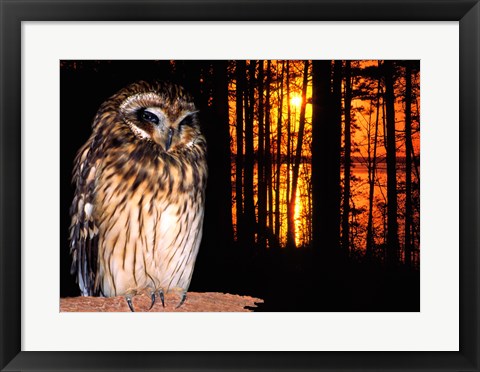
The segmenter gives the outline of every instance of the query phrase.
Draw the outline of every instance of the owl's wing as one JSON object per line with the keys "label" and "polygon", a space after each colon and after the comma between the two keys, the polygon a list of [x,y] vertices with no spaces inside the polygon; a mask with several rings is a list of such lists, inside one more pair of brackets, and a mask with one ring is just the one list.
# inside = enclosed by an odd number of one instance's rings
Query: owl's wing
{"label": "owl's wing", "polygon": [[95,288],[95,280],[97,269],[98,241],[98,227],[93,217],[94,207],[95,178],[99,162],[98,149],[94,145],[96,141],[89,141],[80,150],[75,160],[73,179],[76,188],[74,198],[70,210],[71,219],[70,232],[70,252],[72,256],[71,274],[76,274],[78,283],[83,296],[94,296],[99,294],[97,288]]}

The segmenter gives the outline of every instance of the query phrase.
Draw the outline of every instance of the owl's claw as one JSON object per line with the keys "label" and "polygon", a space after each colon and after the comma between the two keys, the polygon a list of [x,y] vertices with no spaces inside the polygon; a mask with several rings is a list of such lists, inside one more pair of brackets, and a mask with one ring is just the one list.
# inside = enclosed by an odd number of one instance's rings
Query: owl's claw
{"label": "owl's claw", "polygon": [[151,295],[151,305],[149,309],[150,310],[151,310],[155,303],[156,297],[155,299],[155,295],[154,291]]}
{"label": "owl's claw", "polygon": [[126,297],[126,300],[129,307],[131,311],[131,312],[135,312],[133,306],[132,301],[130,297]]}
{"label": "owl's claw", "polygon": [[177,309],[182,306],[185,301],[187,296],[187,292],[186,291],[182,293],[180,303],[176,306],[176,310]]}
{"label": "owl's claw", "polygon": [[163,308],[164,306],[165,308],[164,298],[164,294],[163,290],[159,290],[159,296],[161,300]]}

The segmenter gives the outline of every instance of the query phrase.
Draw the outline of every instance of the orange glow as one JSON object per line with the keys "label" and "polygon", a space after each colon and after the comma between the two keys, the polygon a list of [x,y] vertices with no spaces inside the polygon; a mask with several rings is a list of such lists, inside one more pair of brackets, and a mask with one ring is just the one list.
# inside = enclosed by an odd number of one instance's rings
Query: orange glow
{"label": "orange glow", "polygon": [[[349,223],[351,223],[351,244],[358,250],[365,250],[366,226],[369,204],[369,160],[373,155],[373,144],[376,137],[376,155],[373,212],[373,224],[375,244],[381,245],[384,240],[385,229],[386,181],[386,155],[384,125],[385,120],[383,80],[379,80],[378,76],[359,73],[352,80],[352,90],[356,93],[351,102],[351,132],[352,144],[351,173],[352,177],[350,184],[351,189]],[[272,233],[278,228],[278,241],[282,247],[286,245],[288,232],[288,204],[291,199],[293,172],[299,136],[302,101],[303,69],[305,61],[289,61],[289,72],[286,64],[281,61],[271,61],[270,109],[269,118],[270,148],[263,148],[271,153],[271,179],[267,181],[272,187],[272,210],[267,210],[267,216],[274,215],[272,226],[268,226],[268,220],[266,228]],[[306,106],[304,128],[294,210],[295,244],[298,248],[310,245],[312,237],[312,194],[311,163],[313,94],[310,62],[306,92]],[[395,90],[395,118],[397,134],[397,177],[400,185],[405,184],[405,143],[403,134],[405,123],[405,107],[404,94],[405,80],[403,67],[399,67]],[[418,70],[412,77],[414,96],[412,102],[412,131],[413,152],[417,162],[414,166],[414,182],[419,181],[420,136],[420,74]],[[232,200],[235,200],[235,176],[237,147],[236,138],[236,106],[235,95],[231,93],[229,101],[230,110],[232,166]],[[259,117],[254,115],[254,151],[255,155],[254,182],[254,194],[255,214],[258,222],[259,201],[258,196],[260,174],[258,170],[259,142]],[[378,68],[379,61],[352,61],[352,69],[370,71]],[[233,226],[237,226],[236,204],[232,201],[233,215]],[[404,208],[405,194],[399,191],[399,208]],[[342,93],[342,109],[345,105],[345,80],[343,80]],[[255,88],[255,110],[258,110],[259,94]],[[229,90],[235,93],[236,81],[232,78]],[[343,113],[342,122],[342,145],[343,147],[345,118]],[[399,233],[403,228],[403,219],[399,218]],[[289,100],[287,94],[287,75],[289,79]],[[342,159],[341,182],[343,188],[343,161]],[[264,84],[263,96],[266,103],[266,88]],[[245,142],[239,152],[245,154]],[[279,164],[277,158],[278,150],[280,151]],[[263,65],[265,75],[267,63]],[[281,124],[279,137],[277,130]],[[262,125],[265,133],[265,120]],[[418,211],[414,218],[419,219]]]}

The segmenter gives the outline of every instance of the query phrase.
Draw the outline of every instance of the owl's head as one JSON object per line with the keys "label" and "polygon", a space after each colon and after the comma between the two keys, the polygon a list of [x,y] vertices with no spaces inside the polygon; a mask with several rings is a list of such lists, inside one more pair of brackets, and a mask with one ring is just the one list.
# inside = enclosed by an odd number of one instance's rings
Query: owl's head
{"label": "owl's head", "polygon": [[182,86],[164,82],[147,83],[142,81],[128,86],[112,97],[118,106],[118,110],[121,119],[138,139],[155,142],[164,152],[172,151],[183,146],[192,146],[200,135],[200,128],[198,114],[192,98]]}

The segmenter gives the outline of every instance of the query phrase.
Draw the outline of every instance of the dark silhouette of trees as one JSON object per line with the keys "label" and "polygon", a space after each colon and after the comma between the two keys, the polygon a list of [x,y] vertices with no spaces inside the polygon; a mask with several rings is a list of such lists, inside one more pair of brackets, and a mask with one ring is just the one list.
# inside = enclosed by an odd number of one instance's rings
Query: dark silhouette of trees
{"label": "dark silhouette of trees", "polygon": [[[331,160],[328,173],[331,178],[331,182],[328,181],[329,193],[332,197],[329,204],[329,212],[331,212],[331,226],[332,230],[331,237],[331,247],[333,255],[343,259],[345,257],[339,248],[340,240],[340,211],[341,197],[340,174],[341,147],[342,117],[342,95],[341,91],[342,77],[342,61],[336,59],[334,63],[332,85],[332,100],[331,137],[329,137],[329,157]],[[336,212],[334,213],[335,208]]]}
{"label": "dark silhouette of trees", "polygon": [[277,128],[276,153],[276,165],[275,186],[276,190],[275,201],[275,230],[274,234],[276,237],[280,237],[280,230],[281,222],[280,211],[281,207],[280,200],[280,190],[281,171],[282,159],[282,147],[281,149],[282,136],[283,100],[283,86],[285,71],[285,62],[282,60],[280,72],[279,74],[278,69],[279,67],[277,63],[277,88],[278,95]]}
{"label": "dark silhouette of trees", "polygon": [[268,227],[269,247],[276,243],[273,237],[273,193],[272,170],[272,160],[271,137],[271,118],[270,113],[271,107],[270,103],[271,95],[271,82],[272,78],[271,67],[271,61],[267,60],[266,81],[266,93],[265,116],[265,180],[267,192],[268,212]]}
{"label": "dark silhouette of trees", "polygon": [[319,249],[324,254],[325,258],[333,260],[339,257],[340,239],[340,163],[341,129],[341,61],[335,61],[332,75],[332,61],[313,61],[313,92],[312,145],[312,165],[313,221],[313,245]]}
{"label": "dark silhouette of trees", "polygon": [[[373,212],[375,188],[377,157],[377,148],[380,110],[381,88],[381,80],[379,76],[377,79],[375,116],[375,120],[373,140],[373,145],[372,144],[370,129],[369,127],[368,140],[368,158],[367,162],[368,166],[368,183],[369,187],[368,206],[368,219],[367,226],[366,249],[366,257],[369,261],[372,257],[374,245],[373,226]],[[379,62],[377,62],[377,69],[381,68]],[[371,154],[371,147],[373,146],[373,152]]]}
{"label": "dark silhouette of trees", "polygon": [[342,248],[345,254],[348,256],[350,243],[350,225],[349,221],[350,211],[350,187],[351,165],[351,101],[352,97],[351,82],[351,62],[346,60],[345,67],[345,104],[344,147],[344,182],[343,203],[342,226]]}
{"label": "dark silhouette of trees", "polygon": [[287,205],[287,247],[294,247],[294,218],[293,213],[289,213],[288,202],[291,192],[291,166],[292,152],[291,145],[292,141],[291,102],[291,92],[290,88],[291,84],[290,61],[287,60],[286,67],[286,76],[287,110],[287,128],[286,151],[286,188],[285,197]]}
{"label": "dark silhouette of trees", "polygon": [[394,66],[392,61],[386,60],[384,63],[385,85],[386,126],[387,174],[387,198],[388,202],[387,231],[387,242],[386,259],[388,265],[393,266],[398,263],[399,244],[398,235],[398,221],[397,189],[396,168],[397,164],[396,159],[396,141],[395,116],[394,75]]}
{"label": "dark silhouette of trees", "polygon": [[297,197],[297,189],[300,165],[302,158],[302,154],[303,140],[305,128],[305,115],[306,109],[308,77],[309,62],[308,60],[304,62],[302,90],[302,100],[300,112],[299,125],[296,150],[295,153],[292,175],[292,186],[290,198],[288,205],[288,211],[287,209],[288,219],[287,246],[291,247],[295,247],[295,224],[294,220],[295,208]]}
{"label": "dark silhouette of trees", "polygon": [[244,234],[245,244],[247,248],[252,248],[255,241],[255,222],[256,224],[254,201],[254,143],[254,118],[255,96],[255,78],[256,62],[251,60],[248,67],[249,83],[244,95],[245,107],[245,153],[244,176]]}
{"label": "dark silhouette of trees", "polygon": [[412,137],[412,115],[411,111],[412,99],[412,68],[411,63],[407,60],[405,70],[405,199],[405,223],[404,244],[405,256],[404,261],[406,266],[411,266],[412,254],[412,235],[411,233],[413,225],[412,188],[412,154],[413,150]]}
{"label": "dark silhouette of trees", "polygon": [[264,129],[265,131],[264,122],[264,61],[260,60],[258,63],[258,119],[257,123],[258,131],[257,169],[258,201],[258,212],[257,216],[258,222],[258,242],[262,247],[266,247],[266,230],[267,208],[267,191],[265,177],[265,138]]}
{"label": "dark silhouette of trees", "polygon": [[243,170],[244,166],[243,147],[243,142],[244,135],[243,131],[244,123],[244,116],[243,99],[245,91],[246,61],[242,60],[238,60],[236,63],[235,75],[236,73],[236,93],[235,97],[236,101],[236,129],[235,133],[236,139],[236,163],[235,192],[236,214],[236,234],[238,242],[242,242],[244,234],[243,221],[244,221],[243,208]]}
{"label": "dark silhouette of trees", "polygon": [[208,148],[211,158],[216,160],[211,160],[215,165],[214,172],[209,173],[210,181],[209,186],[211,195],[215,195],[218,201],[218,213],[216,213],[219,228],[218,233],[218,243],[223,246],[232,241],[233,235],[232,227],[231,178],[231,162],[229,122],[228,91],[227,61],[216,61],[212,63],[213,70],[212,77],[213,88],[212,91],[212,105],[209,116],[213,119],[210,123]]}

